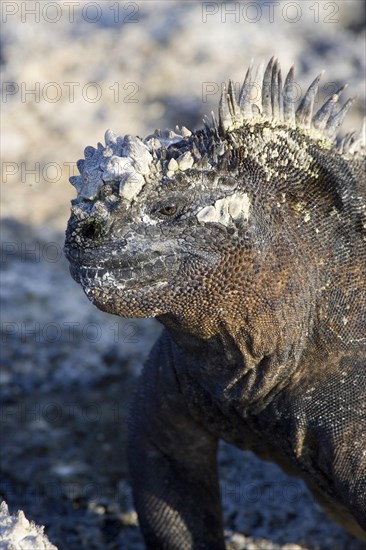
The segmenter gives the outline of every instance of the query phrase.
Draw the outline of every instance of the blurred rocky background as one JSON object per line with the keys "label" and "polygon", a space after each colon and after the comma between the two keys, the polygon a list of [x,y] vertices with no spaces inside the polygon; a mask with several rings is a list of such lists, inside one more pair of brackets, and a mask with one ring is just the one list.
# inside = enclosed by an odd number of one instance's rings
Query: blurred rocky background
{"label": "blurred rocky background", "polygon": [[[91,305],[71,277],[61,249],[73,191],[67,179],[76,172],[75,161],[83,156],[83,147],[102,141],[106,129],[143,136],[155,129],[183,125],[193,129],[200,127],[203,115],[217,109],[221,86],[230,77],[239,85],[251,59],[266,61],[275,53],[285,72],[295,62],[299,87],[303,90],[320,71],[325,68],[319,102],[346,81],[350,85],[344,96],[359,95],[344,125],[344,131],[360,128],[365,105],[365,8],[361,1],[300,2],[272,1],[237,2],[115,1],[1,1],[2,138],[1,198],[2,238],[1,292],[2,312],[0,498],[7,501],[11,517],[4,506],[0,511],[0,548],[48,548],[39,531],[14,514],[21,509],[29,520],[43,526],[51,543],[61,550],[143,549],[128,483],[125,454],[126,406],[140,367],[161,329],[154,320],[126,320],[104,314]],[[287,477],[277,467],[223,444],[220,450],[220,470],[227,539],[231,549],[360,550],[363,546],[327,520],[300,480]]]}

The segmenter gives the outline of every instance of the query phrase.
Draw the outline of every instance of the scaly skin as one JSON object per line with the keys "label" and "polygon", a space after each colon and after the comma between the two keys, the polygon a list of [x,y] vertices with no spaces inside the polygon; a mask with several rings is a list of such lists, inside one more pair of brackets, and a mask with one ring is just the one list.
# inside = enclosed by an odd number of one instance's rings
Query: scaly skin
{"label": "scaly skin", "polygon": [[111,133],[106,135],[107,148],[86,149],[86,161],[79,164],[82,176],[73,181],[79,192],[69,221],[65,249],[74,279],[81,283],[87,295],[100,309],[124,317],[157,317],[166,327],[145,365],[131,408],[129,453],[132,483],[139,520],[148,549],[224,549],[224,544],[216,462],[217,443],[220,438],[278,463],[288,472],[302,477],[333,519],[355,535],[366,539],[366,189],[363,151],[350,136],[339,150],[331,141],[332,121],[319,130],[312,116],[312,89],[295,115],[286,99],[277,102],[279,66],[271,60],[264,77],[263,90],[270,89],[271,110],[263,92],[262,114],[250,118],[244,92],[238,107],[231,91],[220,100],[219,124],[192,134],[182,129],[182,137],[159,133],[143,141],[127,136],[123,139]]}

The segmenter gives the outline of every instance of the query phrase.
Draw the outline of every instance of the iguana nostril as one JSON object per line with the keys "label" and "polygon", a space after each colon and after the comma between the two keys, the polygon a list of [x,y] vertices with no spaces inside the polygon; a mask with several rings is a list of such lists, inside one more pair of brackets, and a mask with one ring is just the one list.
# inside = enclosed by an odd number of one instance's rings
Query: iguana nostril
{"label": "iguana nostril", "polygon": [[90,239],[94,239],[99,237],[101,233],[101,228],[100,223],[99,223],[95,220],[89,220],[83,224],[82,233],[85,238]]}

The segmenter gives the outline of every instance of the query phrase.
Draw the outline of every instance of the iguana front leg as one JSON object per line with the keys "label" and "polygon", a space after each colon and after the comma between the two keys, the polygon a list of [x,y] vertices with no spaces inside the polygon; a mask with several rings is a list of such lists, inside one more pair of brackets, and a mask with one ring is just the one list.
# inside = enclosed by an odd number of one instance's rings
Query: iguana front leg
{"label": "iguana front leg", "polygon": [[163,334],[155,346],[146,364],[133,400],[130,417],[129,462],[135,503],[141,528],[147,547],[152,549],[176,550],[201,549],[220,550],[225,549],[216,460],[217,440],[191,417],[177,381],[171,349],[171,344]]}

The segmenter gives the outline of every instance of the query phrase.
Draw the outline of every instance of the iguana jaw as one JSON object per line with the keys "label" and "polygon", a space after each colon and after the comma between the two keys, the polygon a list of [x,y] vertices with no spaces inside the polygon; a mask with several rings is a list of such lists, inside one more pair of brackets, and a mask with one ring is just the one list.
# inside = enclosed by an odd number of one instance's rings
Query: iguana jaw
{"label": "iguana jaw", "polygon": [[158,243],[155,247],[153,242],[148,243],[136,238],[132,243],[130,239],[121,239],[111,247],[109,243],[83,249],[74,246],[66,240],[65,253],[70,263],[70,272],[75,281],[81,284],[85,290],[96,288],[103,289],[107,293],[116,291],[127,292],[131,290],[141,289],[142,294],[151,286],[163,286],[175,276],[181,262],[181,255],[173,248],[174,243]]}
{"label": "iguana jaw", "polygon": [[65,254],[70,263],[70,272],[75,281],[80,284],[88,298],[99,308],[105,311],[125,317],[150,317],[166,313],[172,308],[173,300],[173,289],[177,289],[181,277],[179,273],[181,269],[189,261],[189,254],[182,249],[178,250],[176,243],[166,239],[158,243],[145,238],[138,239],[135,232],[135,240],[122,240],[111,247],[107,244],[83,249],[73,242],[70,230],[65,247]]}
{"label": "iguana jaw", "polygon": [[70,263],[70,272],[75,281],[80,283],[87,297],[101,310],[126,317],[148,317],[165,312],[160,306],[157,310],[156,306],[159,302],[160,293],[169,285],[167,277],[157,276],[157,270],[152,263],[148,270],[145,266],[127,267],[123,268],[97,267],[78,265]]}

